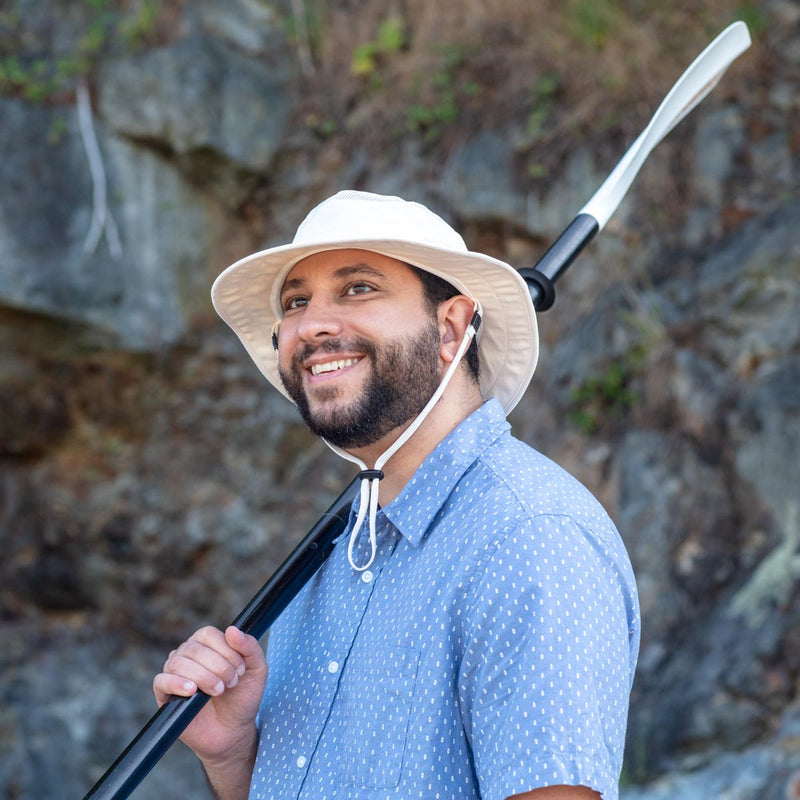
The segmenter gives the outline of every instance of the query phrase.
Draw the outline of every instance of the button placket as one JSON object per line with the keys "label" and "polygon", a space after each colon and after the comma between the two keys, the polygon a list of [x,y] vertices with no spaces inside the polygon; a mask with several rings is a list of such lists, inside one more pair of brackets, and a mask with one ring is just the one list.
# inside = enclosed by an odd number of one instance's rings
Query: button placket
{"label": "button placket", "polygon": [[[319,687],[318,698],[323,692],[328,699],[320,701],[326,706],[326,717],[330,713],[346,662],[362,620],[367,613],[375,587],[376,579],[394,552],[399,540],[391,524],[385,519],[379,519],[378,537],[379,545],[378,554],[372,568],[359,573],[354,582],[350,584],[354,609],[358,607],[357,617],[348,641],[332,643],[336,649],[327,653],[319,668],[330,676],[325,682],[326,688]],[[299,770],[309,768],[309,756],[298,756],[294,763]],[[327,719],[323,724],[312,750],[312,757],[315,753],[327,723]],[[303,776],[301,780],[304,785],[307,777]],[[343,650],[339,651],[340,645],[344,645]],[[356,577],[351,574],[350,580]],[[384,547],[380,547],[381,539]]]}

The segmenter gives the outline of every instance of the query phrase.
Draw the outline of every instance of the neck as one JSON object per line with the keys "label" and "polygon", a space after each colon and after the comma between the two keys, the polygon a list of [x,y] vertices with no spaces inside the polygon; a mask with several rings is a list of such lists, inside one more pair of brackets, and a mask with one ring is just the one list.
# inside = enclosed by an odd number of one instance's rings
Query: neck
{"label": "neck", "polygon": [[[430,412],[418,429],[391,457],[382,468],[385,477],[380,481],[379,503],[385,507],[399,494],[416,471],[438,444],[483,402],[479,389],[470,379],[453,380],[439,401]],[[348,451],[371,468],[414,420],[409,420],[406,424],[395,429],[378,441],[366,447]]]}

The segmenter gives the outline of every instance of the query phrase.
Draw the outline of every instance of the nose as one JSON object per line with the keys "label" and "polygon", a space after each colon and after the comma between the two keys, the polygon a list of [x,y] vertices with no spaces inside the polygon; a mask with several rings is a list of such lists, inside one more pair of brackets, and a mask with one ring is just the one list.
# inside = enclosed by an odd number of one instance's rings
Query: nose
{"label": "nose", "polygon": [[298,315],[296,331],[298,337],[305,342],[318,342],[327,338],[340,336],[343,329],[343,323],[340,315],[331,303],[327,303],[320,299],[312,298]]}

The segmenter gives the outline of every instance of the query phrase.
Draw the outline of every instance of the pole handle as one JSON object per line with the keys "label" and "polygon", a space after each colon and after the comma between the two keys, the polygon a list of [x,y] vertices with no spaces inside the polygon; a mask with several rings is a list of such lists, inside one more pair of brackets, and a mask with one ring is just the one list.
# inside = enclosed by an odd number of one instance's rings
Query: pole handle
{"label": "pole handle", "polygon": [[548,310],[555,302],[555,289],[554,284],[599,230],[599,225],[596,219],[588,214],[582,213],[575,217],[558,238],[537,263],[534,268],[523,268],[518,271],[527,283],[534,307],[537,312]]}

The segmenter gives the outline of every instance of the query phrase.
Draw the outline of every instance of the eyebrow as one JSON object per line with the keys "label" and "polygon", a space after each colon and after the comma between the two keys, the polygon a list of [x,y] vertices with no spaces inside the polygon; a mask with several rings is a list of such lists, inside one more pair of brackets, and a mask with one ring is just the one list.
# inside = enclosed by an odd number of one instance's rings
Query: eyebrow
{"label": "eyebrow", "polygon": [[[359,262],[351,265],[347,265],[340,267],[334,271],[333,276],[338,279],[344,279],[356,276],[371,276],[377,278],[381,278],[385,277],[384,273],[368,264]],[[302,288],[306,283],[306,279],[302,278],[288,278],[282,286],[280,296],[282,297],[288,291]]]}

